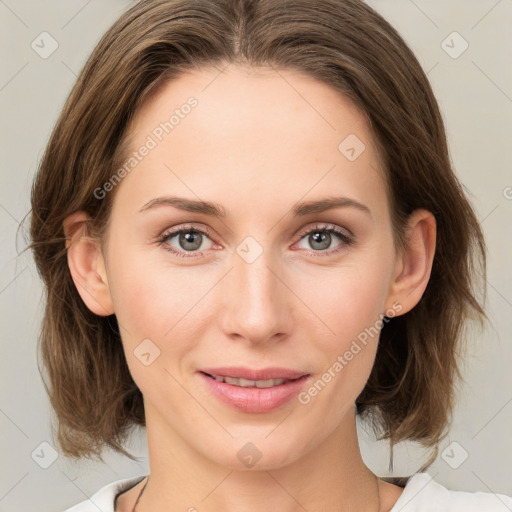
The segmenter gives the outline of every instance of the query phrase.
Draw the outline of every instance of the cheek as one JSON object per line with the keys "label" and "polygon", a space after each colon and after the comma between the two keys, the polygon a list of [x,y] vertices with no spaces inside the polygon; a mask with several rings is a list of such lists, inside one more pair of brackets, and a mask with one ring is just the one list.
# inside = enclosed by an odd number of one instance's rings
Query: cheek
{"label": "cheek", "polygon": [[179,309],[180,295],[173,290],[177,283],[167,286],[160,280],[156,269],[146,267],[143,271],[124,271],[120,267],[116,272],[113,282],[113,298],[116,315],[119,321],[124,324],[131,343],[136,343],[140,336],[161,338],[171,326],[172,313]]}
{"label": "cheek", "polygon": [[[140,337],[154,337],[161,340],[179,319],[190,309],[190,303],[202,287],[200,280],[194,281],[195,277],[193,273],[184,271],[177,267],[173,268],[166,263],[163,249],[148,247],[124,241],[130,239],[129,234],[119,231],[110,238],[109,251],[110,259],[109,284],[117,318],[126,328],[127,339],[132,343],[140,342]],[[153,251],[162,251],[156,259]]]}
{"label": "cheek", "polygon": [[315,281],[315,287],[302,287],[302,296],[307,298],[307,303],[313,311],[318,312],[318,316],[327,331],[331,334],[328,338],[335,341],[336,348],[340,349],[366,329],[374,326],[384,312],[385,305],[388,294],[391,271],[390,265],[383,264],[375,260],[366,260],[353,265],[332,269],[322,277],[316,276]]}
{"label": "cheek", "polygon": [[313,311],[317,312],[321,322],[316,322],[320,326],[315,336],[318,359],[324,362],[320,381],[311,391],[310,398],[321,392],[325,399],[318,402],[330,407],[334,406],[334,410],[342,411],[347,402],[354,401],[363,389],[372,369],[377,349],[380,332],[391,272],[390,259],[359,261],[357,265],[337,269],[323,279],[314,281],[317,286],[307,292],[308,304]]}
{"label": "cheek", "polygon": [[117,249],[127,245],[115,246],[113,239],[110,254],[109,284],[116,316],[120,329],[127,362],[131,373],[139,388],[144,391],[145,384],[158,376],[154,369],[162,369],[164,365],[164,355],[169,355],[175,361],[179,361],[185,348],[182,343],[169,343],[182,327],[181,318],[188,314],[193,314],[192,308],[197,288],[196,284],[190,282],[190,277],[177,269],[172,272],[168,269],[149,264],[147,250],[138,250],[135,246],[121,253]]}
{"label": "cheek", "polygon": [[[195,339],[191,332],[183,344],[183,326],[193,319],[191,308],[196,301],[191,300],[192,292],[183,292],[185,283],[180,282],[176,279],[169,279],[169,272],[164,279],[158,270],[149,266],[140,267],[136,262],[126,259],[121,267],[116,270],[114,278],[113,294],[116,316],[121,327],[123,349],[131,376],[144,396],[153,402],[162,393],[162,400],[167,392],[159,391],[169,388],[174,382],[170,375],[174,375],[192,345],[189,341]],[[141,268],[145,271],[132,271]]]}

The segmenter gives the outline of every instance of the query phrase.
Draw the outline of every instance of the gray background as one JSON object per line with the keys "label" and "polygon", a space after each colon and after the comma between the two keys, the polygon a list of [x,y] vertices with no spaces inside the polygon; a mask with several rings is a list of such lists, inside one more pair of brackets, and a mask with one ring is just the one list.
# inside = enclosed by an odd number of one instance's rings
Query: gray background
{"label": "gray background", "polygon": [[[62,105],[89,53],[110,24],[134,2],[125,0],[0,0],[1,43],[0,102],[2,117],[0,144],[0,272],[1,344],[0,371],[2,378],[0,401],[0,511],[58,511],[87,498],[107,482],[148,472],[144,431],[135,431],[128,448],[141,457],[139,464],[106,451],[106,466],[86,461],[74,462],[57,453],[51,430],[51,412],[37,367],[36,344],[42,309],[40,282],[29,253],[18,254],[26,245],[20,234],[16,245],[16,228],[29,209],[29,191],[37,165]],[[510,225],[512,220],[512,81],[510,57],[512,46],[512,0],[372,0],[370,4],[385,16],[405,38],[428,73],[446,122],[452,159],[457,172],[471,196],[487,238],[489,250],[488,311],[492,323],[483,332],[473,331],[456,413],[449,437],[442,444],[439,458],[429,471],[435,480],[452,489],[512,494],[512,378],[510,368],[512,357],[512,286]],[[387,444],[372,442],[371,436],[360,428],[361,444],[364,460],[378,475],[387,475]],[[425,453],[412,443],[405,443],[395,452],[395,475],[414,473],[425,459]],[[56,51],[44,59],[30,45],[45,38],[44,51],[51,49],[49,36],[39,36],[46,30],[58,44]]]}

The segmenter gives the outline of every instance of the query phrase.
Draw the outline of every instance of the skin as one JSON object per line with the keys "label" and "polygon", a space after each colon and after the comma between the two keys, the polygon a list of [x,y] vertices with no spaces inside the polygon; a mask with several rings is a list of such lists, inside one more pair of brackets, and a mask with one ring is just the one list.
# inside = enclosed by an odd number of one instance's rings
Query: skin
{"label": "skin", "polygon": [[[130,371],[144,397],[151,478],[137,506],[137,512],[154,510],[253,511],[267,510],[390,511],[403,489],[380,480],[365,466],[358,447],[354,404],[371,373],[379,337],[370,337],[366,346],[306,405],[295,399],[268,413],[251,414],[232,409],[212,396],[197,374],[199,368],[235,365],[254,367],[283,366],[311,373],[315,382],[348,349],[359,333],[374,325],[384,312],[406,313],[419,302],[429,279],[435,247],[435,219],[427,210],[415,210],[408,221],[408,249],[399,252],[394,245],[387,190],[379,166],[379,158],[367,120],[350,100],[318,81],[295,71],[230,65],[223,73],[209,68],[187,73],[160,88],[139,110],[131,127],[133,151],[141,146],[150,132],[192,95],[199,103],[117,186],[108,231],[102,242],[84,236],[85,213],[77,212],[65,219],[70,272],[85,303],[96,315],[116,314],[121,327],[122,341]],[[152,199],[170,195],[219,203],[228,214],[222,219],[165,205],[142,212],[138,211]],[[297,202],[315,200],[341,195],[368,206],[370,213],[348,206],[294,218],[290,211]],[[157,236],[186,224],[212,232],[195,253],[187,252],[176,236],[161,244]],[[355,242],[346,244],[334,234],[327,250],[303,233],[319,224],[351,230]],[[367,148],[351,162],[338,149],[338,145],[350,134],[356,134]],[[147,338],[160,349],[160,356],[146,367],[133,352]],[[235,250],[248,235],[255,239],[263,252],[248,264]],[[263,456],[252,468],[246,467],[236,455],[247,442],[255,444]],[[118,499],[117,511],[131,511],[145,480]],[[190,256],[180,257],[165,249],[166,245]]]}

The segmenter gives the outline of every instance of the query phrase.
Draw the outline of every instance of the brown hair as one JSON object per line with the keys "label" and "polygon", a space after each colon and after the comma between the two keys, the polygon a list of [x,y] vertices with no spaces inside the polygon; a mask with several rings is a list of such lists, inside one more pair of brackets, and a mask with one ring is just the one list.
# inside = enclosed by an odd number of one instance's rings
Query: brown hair
{"label": "brown hair", "polygon": [[92,191],[109,181],[127,148],[127,128],[139,106],[157,87],[186,71],[211,65],[242,64],[298,70],[328,85],[353,100],[368,119],[381,152],[389,190],[394,235],[398,246],[404,246],[404,226],[411,211],[422,207],[434,213],[437,224],[437,247],[430,280],[421,302],[407,314],[390,319],[382,329],[375,364],[367,384],[357,400],[357,411],[391,444],[411,439],[435,450],[444,437],[453,412],[455,379],[461,377],[457,358],[467,319],[486,317],[476,297],[485,276],[485,246],[481,229],[450,164],[443,122],[427,77],[403,39],[380,15],[359,0],[142,0],[122,15],[105,34],[89,58],[65,104],[50,139],[33,186],[32,197],[31,239],[36,263],[46,286],[47,299],[40,341],[42,358],[51,385],[46,387],[58,420],[58,442],[64,454],[75,457],[101,455],[102,447],[109,446],[131,457],[122,447],[131,426],[145,424],[142,395],[132,379],[126,363],[115,316],[96,317],[82,302],[68,270],[63,222],[70,213],[81,210],[91,215],[94,230],[100,234],[107,223],[114,193],[99,201]]}

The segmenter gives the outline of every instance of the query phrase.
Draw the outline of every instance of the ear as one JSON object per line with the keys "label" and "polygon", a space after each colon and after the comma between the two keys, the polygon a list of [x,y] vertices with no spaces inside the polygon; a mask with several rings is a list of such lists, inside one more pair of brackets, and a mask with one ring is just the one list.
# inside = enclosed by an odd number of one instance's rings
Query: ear
{"label": "ear", "polygon": [[427,286],[430,277],[436,245],[436,221],[432,213],[424,209],[417,209],[410,215],[406,229],[406,246],[398,255],[386,305],[386,311],[391,308],[393,303],[399,303],[402,307],[398,314],[403,314],[411,310],[420,300]]}
{"label": "ear", "polygon": [[89,236],[88,224],[91,218],[84,212],[75,212],[67,217],[63,223],[64,232],[66,237],[67,259],[71,275],[79,294],[86,305],[93,313],[102,316],[107,316],[113,314],[114,310],[105,268],[105,263],[99,240]]}

